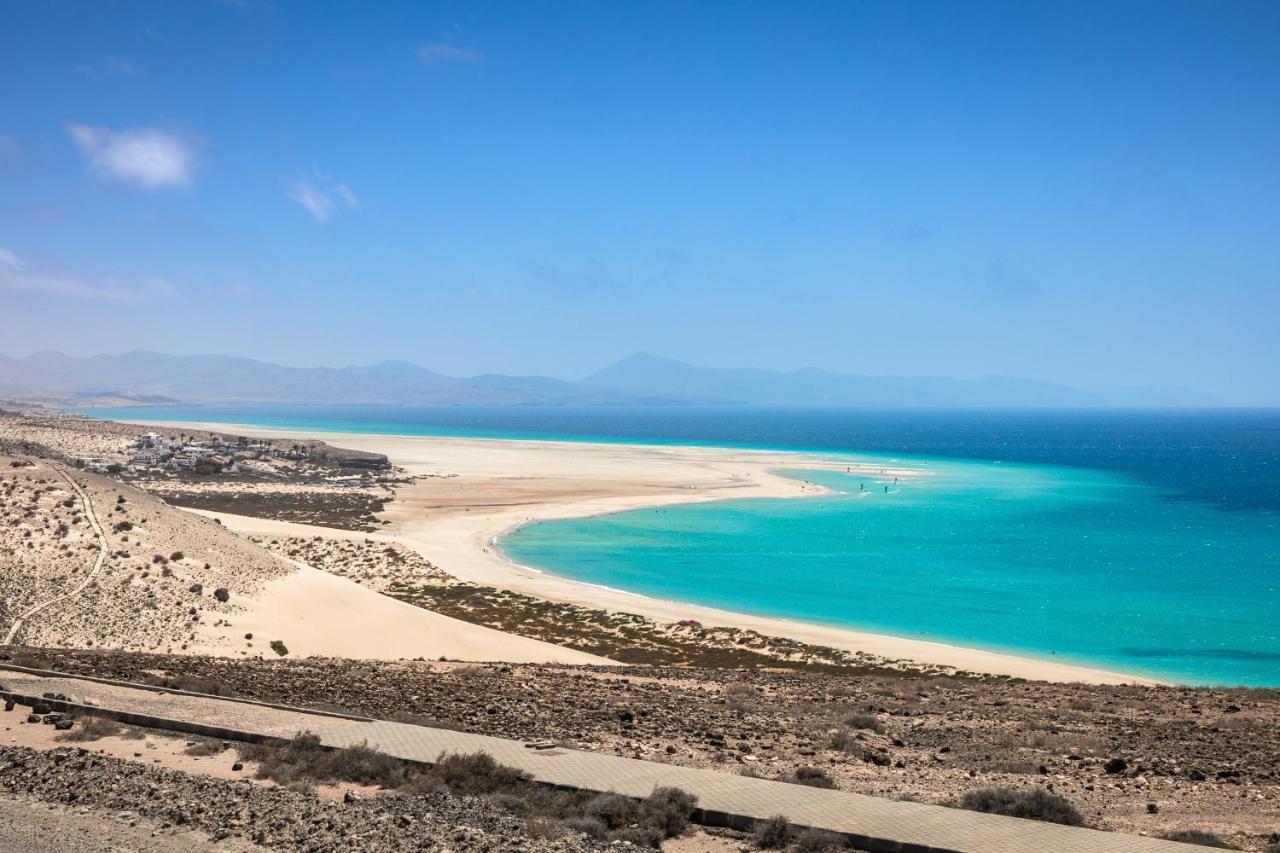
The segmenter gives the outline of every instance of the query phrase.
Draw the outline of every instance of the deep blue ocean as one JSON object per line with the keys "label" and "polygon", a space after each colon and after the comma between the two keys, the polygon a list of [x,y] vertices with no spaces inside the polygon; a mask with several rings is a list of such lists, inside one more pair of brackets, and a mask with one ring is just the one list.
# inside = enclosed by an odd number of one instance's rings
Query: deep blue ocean
{"label": "deep blue ocean", "polygon": [[835,494],[807,500],[737,500],[537,524],[520,529],[502,542],[512,559],[570,577],[672,599],[1039,656],[1190,682],[1280,686],[1280,410],[1152,411],[1147,410],[1019,411],[717,408],[210,407],[87,410],[88,414],[119,419],[212,421],[317,430],[410,434],[711,444],[814,451],[919,465],[930,475],[901,484],[866,484],[837,472],[793,471],[791,475],[828,485]]}

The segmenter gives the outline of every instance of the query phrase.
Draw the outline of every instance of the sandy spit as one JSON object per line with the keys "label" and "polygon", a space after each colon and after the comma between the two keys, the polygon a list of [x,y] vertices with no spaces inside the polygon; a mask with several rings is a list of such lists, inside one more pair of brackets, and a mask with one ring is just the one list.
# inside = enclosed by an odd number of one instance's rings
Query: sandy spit
{"label": "sandy spit", "polygon": [[[845,469],[849,463],[843,454],[838,461],[810,453],[707,447],[386,435],[273,429],[238,424],[183,422],[181,426],[252,436],[318,438],[342,447],[382,453],[419,480],[401,489],[382,517],[392,521],[380,534],[352,533],[305,525],[219,514],[229,529],[248,534],[357,537],[401,542],[459,578],[551,600],[640,614],[661,621],[695,619],[707,625],[732,626],[885,658],[936,664],[969,671],[1053,681],[1107,684],[1154,682],[1132,675],[1049,660],[704,607],[570,580],[513,563],[495,545],[502,535],[516,526],[548,519],[577,517],[672,504],[756,497],[802,497],[822,494],[823,488],[778,474],[778,469]],[[889,468],[878,458],[857,465],[855,470],[904,478],[928,476],[928,469],[906,463]]]}

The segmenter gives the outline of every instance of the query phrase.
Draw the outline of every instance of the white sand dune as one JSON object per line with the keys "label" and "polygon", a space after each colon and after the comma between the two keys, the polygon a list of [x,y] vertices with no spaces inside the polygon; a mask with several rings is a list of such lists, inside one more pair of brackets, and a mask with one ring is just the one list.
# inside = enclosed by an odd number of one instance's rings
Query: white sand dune
{"label": "white sand dune", "polygon": [[[225,654],[231,648],[245,654],[264,653],[271,657],[268,644],[276,638],[284,642],[291,657],[318,656],[384,660],[447,657],[452,660],[545,663],[611,663],[597,656],[457,620],[390,598],[353,582],[293,561],[297,571],[269,583],[230,625],[205,628],[202,639],[208,651]],[[246,633],[254,634],[251,641],[244,639]]]}

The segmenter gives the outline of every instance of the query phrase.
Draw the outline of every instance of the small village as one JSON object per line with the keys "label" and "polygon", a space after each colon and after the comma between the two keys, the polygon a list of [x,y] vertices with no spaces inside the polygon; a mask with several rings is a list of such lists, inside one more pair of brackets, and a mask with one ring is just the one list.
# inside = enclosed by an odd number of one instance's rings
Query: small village
{"label": "small village", "polygon": [[172,438],[153,432],[144,432],[116,456],[90,455],[74,457],[76,466],[95,473],[116,474],[128,471],[139,473],[154,473],[158,468],[207,475],[224,474],[245,474],[276,477],[282,473],[270,460],[306,461],[311,451],[306,445],[292,444],[285,447],[241,437],[214,436],[207,439],[183,436]]}

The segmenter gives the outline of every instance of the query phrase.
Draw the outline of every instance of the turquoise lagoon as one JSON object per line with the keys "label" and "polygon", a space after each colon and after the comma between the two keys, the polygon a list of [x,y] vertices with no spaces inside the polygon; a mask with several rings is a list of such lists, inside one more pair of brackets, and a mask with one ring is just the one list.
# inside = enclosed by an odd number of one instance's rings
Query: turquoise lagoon
{"label": "turquoise lagoon", "polygon": [[118,419],[204,420],[290,428],[409,434],[710,444],[808,450],[838,459],[879,460],[919,467],[926,475],[899,483],[839,472],[791,470],[787,474],[827,486],[832,492],[817,498],[732,500],[533,524],[505,536],[501,546],[517,562],[581,581],[722,608],[1043,657],[1191,683],[1280,685],[1280,413],[1273,410],[1198,412],[960,412],[715,408],[654,409],[323,407],[257,406],[94,411]]}
{"label": "turquoise lagoon", "polygon": [[665,598],[755,613],[1032,655],[1181,681],[1252,684],[1280,684],[1280,623],[1276,622],[1277,573],[1259,573],[1258,565],[1280,565],[1275,530],[1226,528],[1195,504],[1163,501],[1155,490],[1121,475],[1088,469],[932,460],[922,477],[901,482],[825,471],[786,472],[834,490],[832,496],[784,499],[750,499],[637,511],[528,525],[505,538],[503,547],[512,560],[568,577]]}

